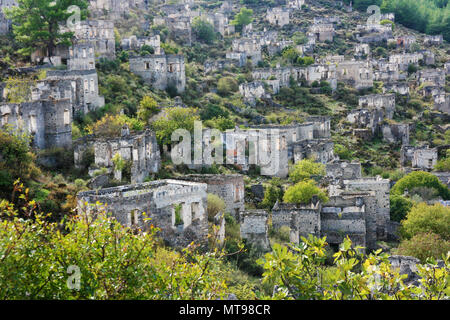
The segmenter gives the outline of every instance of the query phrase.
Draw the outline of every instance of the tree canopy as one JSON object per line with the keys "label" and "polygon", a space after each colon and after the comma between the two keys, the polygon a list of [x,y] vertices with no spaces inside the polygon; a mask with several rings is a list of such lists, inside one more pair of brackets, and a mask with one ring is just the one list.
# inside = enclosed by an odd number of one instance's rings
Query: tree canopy
{"label": "tree canopy", "polygon": [[74,6],[80,8],[79,17],[80,21],[85,19],[87,15],[87,1],[83,0],[17,0],[17,5],[6,10],[6,16],[13,21],[13,31],[16,40],[24,46],[19,51],[20,54],[29,55],[34,51],[40,48],[45,48],[48,57],[52,57],[58,44],[70,46],[73,32],[61,29],[61,24],[64,23],[75,14],[76,16],[78,12],[69,12],[69,7]]}

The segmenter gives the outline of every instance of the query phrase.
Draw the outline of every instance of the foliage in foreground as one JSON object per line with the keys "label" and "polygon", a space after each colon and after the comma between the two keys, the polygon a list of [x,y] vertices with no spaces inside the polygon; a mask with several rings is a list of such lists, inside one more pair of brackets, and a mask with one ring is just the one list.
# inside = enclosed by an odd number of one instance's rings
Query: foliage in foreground
{"label": "foliage in foreground", "polygon": [[445,267],[439,268],[434,260],[429,260],[427,265],[418,265],[418,274],[421,278],[419,286],[405,285],[403,281],[407,275],[400,275],[397,270],[393,269],[386,254],[381,254],[381,249],[365,258],[359,247],[353,248],[351,242],[347,237],[341,245],[338,252],[334,254],[334,263],[332,268],[325,266],[326,254],[325,248],[326,244],[325,238],[319,239],[310,235],[308,239],[302,238],[302,243],[296,246],[292,245],[288,247],[277,244],[273,246],[273,252],[267,254],[259,262],[264,268],[263,281],[278,285],[278,290],[271,296],[263,297],[267,299],[330,300],[365,300],[369,299],[394,300],[424,299],[429,300],[448,299],[450,294],[449,254],[444,259]]}
{"label": "foliage in foreground", "polygon": [[[158,229],[153,228],[147,232],[136,232],[119,224],[116,220],[108,216],[103,208],[98,204],[90,210],[91,214],[82,213],[65,221],[64,226],[49,222],[46,216],[35,213],[36,205],[34,201],[26,201],[26,193],[23,194],[25,218],[14,205],[3,199],[0,204],[0,299],[221,299],[234,291],[226,286],[225,265],[221,259],[223,254],[217,250],[200,254],[195,243],[180,252],[173,251],[157,245],[156,233]],[[77,289],[77,271],[80,276]]]}

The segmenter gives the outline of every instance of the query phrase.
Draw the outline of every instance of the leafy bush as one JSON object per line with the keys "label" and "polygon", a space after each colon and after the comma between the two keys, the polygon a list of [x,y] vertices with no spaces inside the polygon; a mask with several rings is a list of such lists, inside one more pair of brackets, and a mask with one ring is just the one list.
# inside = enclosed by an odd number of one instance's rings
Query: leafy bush
{"label": "leafy bush", "polygon": [[235,92],[239,89],[237,81],[234,78],[230,77],[221,77],[218,82],[218,90],[219,94],[225,96]]}
{"label": "leafy bush", "polygon": [[429,258],[442,259],[450,250],[450,241],[442,239],[439,235],[429,232],[425,233],[421,233],[417,234],[408,240],[403,240],[396,251],[399,255],[412,256],[418,258],[423,264]]}
{"label": "leafy bush", "polygon": [[318,187],[314,181],[310,180],[306,180],[298,183],[295,185],[288,188],[283,198],[284,202],[288,203],[299,204],[308,204],[315,195],[323,202],[327,202],[328,198],[325,192]]}
{"label": "leafy bush", "polygon": [[214,26],[212,24],[205,20],[200,17],[195,17],[192,26],[192,30],[199,40],[203,41],[208,44],[209,44],[213,43],[216,38],[216,34],[214,30]]}
{"label": "leafy bush", "polygon": [[390,198],[390,217],[392,221],[400,222],[405,219],[408,213],[412,207],[413,205],[412,201],[405,197],[397,195],[392,195]]}
{"label": "leafy bush", "polygon": [[103,117],[103,118],[91,125],[88,125],[87,130],[89,134],[93,134],[97,136],[106,137],[116,137],[120,136],[122,128],[126,124],[131,130],[136,131],[142,131],[144,128],[144,123],[134,118],[130,118],[125,115],[107,115]]}
{"label": "leafy bush", "polygon": [[433,261],[426,265],[419,265],[417,274],[421,277],[420,286],[410,285],[406,286],[403,282],[407,275],[400,275],[398,271],[393,269],[386,253],[381,254],[381,249],[365,257],[360,247],[353,248],[350,239],[346,238],[334,255],[334,264],[330,267],[326,266],[327,255],[326,248],[326,239],[316,238],[310,235],[307,239],[302,236],[302,242],[298,245],[283,246],[278,244],[273,245],[273,252],[267,254],[257,262],[264,268],[263,282],[278,286],[278,290],[260,299],[335,300],[411,300],[448,299],[449,291],[449,255],[444,259],[445,267],[440,267]]}
{"label": "leafy bush", "polygon": [[293,183],[297,183],[301,181],[308,180],[313,176],[324,176],[326,173],[325,169],[325,165],[321,164],[309,159],[305,159],[300,161],[296,163],[289,174],[289,178]]}
{"label": "leafy bush", "polygon": [[406,220],[403,220],[402,225],[402,232],[407,239],[409,239],[421,233],[431,232],[438,235],[445,240],[450,240],[450,208],[438,203],[432,205],[428,205],[425,203],[417,203],[407,215]]}
{"label": "leafy bush", "polygon": [[421,187],[432,188],[436,190],[441,197],[445,200],[450,200],[450,191],[448,187],[441,183],[437,177],[430,173],[422,171],[415,171],[405,176],[398,181],[391,190],[391,194],[396,195],[403,195],[406,190],[410,191],[415,188]]}
{"label": "leafy bush", "polygon": [[214,221],[214,217],[219,213],[224,213],[226,206],[224,200],[222,199],[218,196],[214,194],[208,194],[207,197],[207,209],[208,219],[210,222]]}

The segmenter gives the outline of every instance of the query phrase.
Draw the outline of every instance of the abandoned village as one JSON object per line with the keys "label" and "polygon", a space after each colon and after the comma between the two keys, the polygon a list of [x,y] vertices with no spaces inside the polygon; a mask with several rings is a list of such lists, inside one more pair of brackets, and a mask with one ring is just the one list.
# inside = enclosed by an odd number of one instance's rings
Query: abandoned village
{"label": "abandoned village", "polygon": [[[83,212],[94,212],[101,206],[121,224],[139,233],[158,227],[158,236],[165,246],[179,250],[195,243],[209,247],[213,236],[220,247],[226,244],[233,228],[238,228],[233,235],[259,256],[272,251],[274,243],[298,244],[310,235],[325,239],[330,249],[336,251],[346,239],[370,252],[380,249],[391,254],[390,263],[408,276],[407,283],[418,283],[417,266],[422,258],[401,250],[403,220],[407,218],[406,211],[399,219],[399,201],[442,207],[449,218],[450,154],[450,66],[448,34],[427,35],[399,24],[395,12],[370,13],[355,7],[352,1],[303,0],[247,1],[206,1],[88,0],[87,14],[74,23],[61,23],[61,32],[71,32],[70,43],[59,43],[50,51],[42,46],[19,60],[7,49],[0,51],[0,125],[5,132],[19,132],[26,135],[37,166],[47,178],[34,178],[32,196],[43,210],[48,209],[58,218]],[[194,133],[193,121],[202,121],[201,143],[186,152],[179,149],[173,139],[175,128]],[[8,11],[19,4],[14,0],[0,0],[0,36],[6,47],[16,29]],[[227,160],[174,164],[173,154],[189,159],[197,147],[213,151],[213,159]],[[438,193],[423,185],[404,187],[402,179],[421,175],[441,188]],[[250,9],[252,18],[242,23],[236,18]],[[212,197],[224,205],[216,212],[211,205]],[[304,198],[303,187],[316,190]],[[0,174],[14,180],[22,176]],[[9,197],[10,184],[1,197]],[[6,156],[0,153],[0,161],[6,161]]]}

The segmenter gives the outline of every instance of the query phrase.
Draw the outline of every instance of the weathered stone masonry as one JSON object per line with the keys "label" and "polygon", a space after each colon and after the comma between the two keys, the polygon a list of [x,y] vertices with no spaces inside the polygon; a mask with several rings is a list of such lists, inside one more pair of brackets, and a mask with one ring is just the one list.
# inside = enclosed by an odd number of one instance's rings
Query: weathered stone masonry
{"label": "weathered stone masonry", "polygon": [[[160,229],[160,235],[168,245],[176,247],[185,247],[193,241],[199,243],[207,240],[208,226],[206,214],[207,198],[207,184],[173,180],[162,180],[142,184],[132,185],[86,192],[78,193],[78,210],[85,210],[84,203],[93,204],[99,202],[105,205],[107,209],[122,225],[147,230],[152,224]],[[177,208],[180,208],[179,213],[183,224],[176,225]],[[150,217],[150,221],[143,219]]]}

